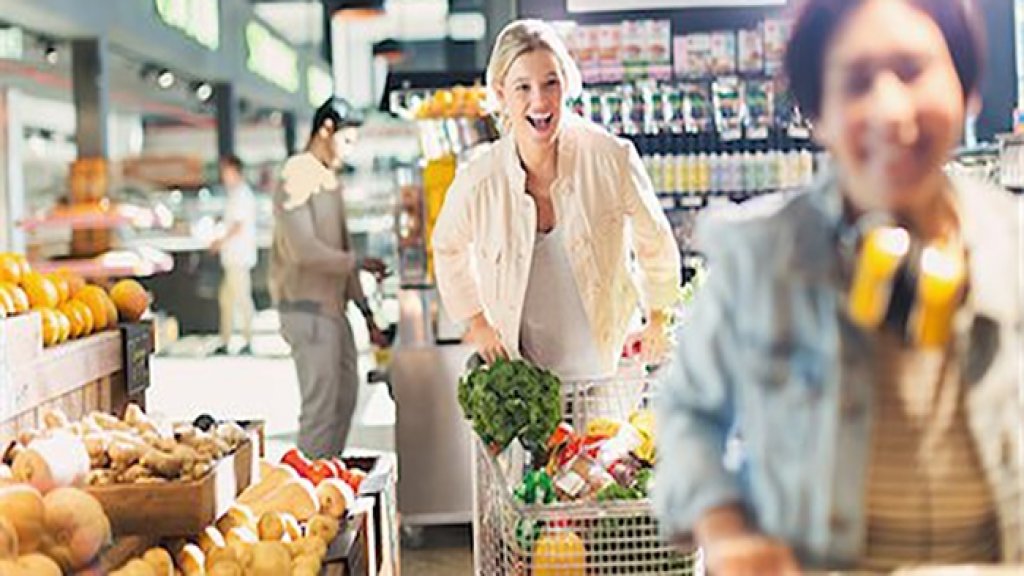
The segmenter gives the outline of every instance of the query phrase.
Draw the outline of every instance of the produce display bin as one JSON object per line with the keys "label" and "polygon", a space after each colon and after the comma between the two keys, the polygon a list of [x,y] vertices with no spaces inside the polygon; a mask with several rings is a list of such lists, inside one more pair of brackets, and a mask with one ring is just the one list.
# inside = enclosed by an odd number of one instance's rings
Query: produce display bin
{"label": "produce display bin", "polygon": [[[587,576],[620,575],[698,576],[705,574],[700,551],[691,554],[680,554],[662,539],[648,499],[638,500],[561,502],[550,504],[522,504],[512,493],[524,474],[523,453],[516,444],[495,459],[481,443],[477,446],[475,462],[478,510],[476,519],[477,576],[529,576],[537,573]],[[562,385],[563,419],[577,430],[583,430],[590,419],[604,417],[626,420],[634,410],[648,408],[654,391],[653,379],[643,377],[567,382]],[[541,533],[573,533],[570,545],[565,541],[541,544]]]}

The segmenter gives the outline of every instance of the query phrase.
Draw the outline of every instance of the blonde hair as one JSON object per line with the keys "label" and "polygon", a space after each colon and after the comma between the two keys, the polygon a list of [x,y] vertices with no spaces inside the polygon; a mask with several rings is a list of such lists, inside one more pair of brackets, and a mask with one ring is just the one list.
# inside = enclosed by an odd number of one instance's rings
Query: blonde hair
{"label": "blonde hair", "polygon": [[558,62],[565,82],[565,93],[568,98],[574,98],[580,95],[583,89],[580,71],[561,38],[553,27],[543,21],[534,19],[526,19],[510,22],[498,36],[491,54],[486,73],[486,84],[493,102],[497,103],[497,93],[496,88],[504,82],[511,67],[520,56],[538,50],[546,50],[552,53]]}

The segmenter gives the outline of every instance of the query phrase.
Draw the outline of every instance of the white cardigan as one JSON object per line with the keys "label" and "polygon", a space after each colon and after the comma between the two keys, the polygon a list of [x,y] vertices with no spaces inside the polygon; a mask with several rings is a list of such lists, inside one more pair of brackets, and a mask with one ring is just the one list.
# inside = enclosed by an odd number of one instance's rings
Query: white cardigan
{"label": "white cardigan", "polygon": [[[645,307],[649,310],[665,309],[677,303],[681,274],[679,252],[668,221],[658,201],[636,148],[581,117],[566,113],[558,140],[557,178],[551,189],[557,222],[570,255],[574,275],[602,360],[602,371],[614,370],[639,300],[630,259],[631,247],[639,264],[636,274]],[[505,349],[518,358],[521,318],[536,233],[536,213],[532,199],[526,192],[526,175],[520,163],[513,136],[507,135],[457,173],[438,218],[432,240],[436,278],[443,304],[454,321],[464,321],[482,311],[501,336]]]}

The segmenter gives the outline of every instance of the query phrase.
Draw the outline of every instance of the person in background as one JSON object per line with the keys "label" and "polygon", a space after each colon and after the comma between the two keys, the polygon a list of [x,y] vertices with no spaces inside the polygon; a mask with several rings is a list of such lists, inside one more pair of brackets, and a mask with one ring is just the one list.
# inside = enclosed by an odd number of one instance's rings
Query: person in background
{"label": "person in background", "polygon": [[378,345],[386,345],[386,339],[377,326],[359,280],[359,270],[366,270],[380,277],[387,272],[381,260],[359,257],[355,252],[347,225],[343,189],[336,173],[354,145],[362,118],[344,99],[334,97],[328,100],[316,111],[308,144],[303,152],[288,159],[281,172],[282,185],[275,198],[275,227],[271,261],[270,284],[271,293],[280,315],[282,335],[291,347],[299,382],[301,399],[298,448],[312,459],[343,454],[356,403],[359,380],[356,345],[346,313],[347,303],[354,302],[363,315],[372,341]]}
{"label": "person in background", "polygon": [[223,221],[225,228],[224,234],[212,243],[210,250],[219,255],[223,271],[219,292],[220,326],[220,345],[214,353],[220,355],[227,354],[236,319],[240,320],[245,343],[238,353],[245,355],[252,353],[252,327],[255,310],[251,286],[251,270],[257,265],[256,222],[256,207],[255,198],[243,175],[243,163],[237,156],[229,155],[219,161],[220,174],[227,198]]}
{"label": "person in background", "polygon": [[[811,189],[775,212],[704,225],[699,238],[709,260],[709,280],[697,298],[660,400],[659,461],[655,501],[662,527],[679,546],[701,545],[710,573],[716,576],[792,574],[803,568],[885,571],[910,565],[1024,563],[1024,461],[1021,353],[1024,348],[1021,201],[1001,189],[947,175],[944,167],[977,100],[984,42],[976,6],[965,0],[807,0],[797,18],[785,60],[791,88],[802,109],[815,120],[815,137],[830,153],[833,165]],[[918,272],[897,274],[890,285],[879,284],[884,322],[866,323],[853,290],[888,253],[911,260],[922,246]],[[951,282],[948,315],[926,315],[925,278]],[[736,432],[741,451],[725,466],[722,459]],[[931,318],[933,331],[924,332],[916,322]]]}
{"label": "person in background", "polygon": [[[632,339],[641,342],[650,360],[669,350],[667,334],[673,305],[677,303],[681,278],[680,255],[672,231],[634,146],[568,110],[567,100],[581,91],[580,73],[555,30],[541,21],[527,20],[510,23],[498,37],[487,71],[487,85],[498,101],[505,134],[490,149],[460,169],[448,192],[433,235],[436,278],[442,299],[452,319],[469,323],[466,339],[488,363],[500,357],[523,358],[564,378],[578,379],[614,374],[642,295],[647,323]],[[639,266],[636,279],[630,269],[631,248]]]}

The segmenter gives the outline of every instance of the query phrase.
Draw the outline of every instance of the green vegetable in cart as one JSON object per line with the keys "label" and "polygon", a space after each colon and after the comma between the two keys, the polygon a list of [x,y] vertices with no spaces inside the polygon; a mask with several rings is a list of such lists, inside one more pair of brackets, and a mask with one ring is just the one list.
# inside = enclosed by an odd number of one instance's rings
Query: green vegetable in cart
{"label": "green vegetable in cart", "polygon": [[636,476],[633,487],[645,498],[650,495],[653,484],[654,476],[654,471],[649,468],[644,468],[639,471]]}
{"label": "green vegetable in cart", "polygon": [[606,502],[620,500],[641,500],[644,496],[640,491],[634,488],[627,488],[622,486],[616,482],[614,482],[607,485],[597,492],[596,496],[597,502]]}
{"label": "green vegetable in cart", "polygon": [[458,401],[466,418],[472,421],[474,429],[495,456],[517,438],[531,454],[535,465],[542,466],[546,459],[546,444],[562,419],[560,392],[560,382],[555,375],[521,360],[511,361],[500,359],[493,364],[476,368],[461,379],[458,388]]}
{"label": "green vegetable in cart", "polygon": [[550,504],[556,501],[556,494],[553,482],[551,478],[546,471],[540,470],[536,470],[528,472],[514,494],[517,500],[524,504],[530,505],[537,504]]}

